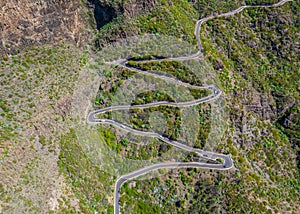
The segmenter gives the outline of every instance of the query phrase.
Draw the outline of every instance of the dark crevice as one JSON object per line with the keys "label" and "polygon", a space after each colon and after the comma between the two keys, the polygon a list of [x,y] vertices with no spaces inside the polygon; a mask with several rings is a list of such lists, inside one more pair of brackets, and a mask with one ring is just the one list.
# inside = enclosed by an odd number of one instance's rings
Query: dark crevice
{"label": "dark crevice", "polygon": [[116,6],[114,6],[107,4],[103,4],[98,1],[100,0],[89,0],[89,2],[91,5],[93,9],[93,14],[96,24],[96,28],[99,30],[105,25],[110,22],[115,18],[119,15],[118,14],[122,13],[123,11],[122,7],[120,5]]}

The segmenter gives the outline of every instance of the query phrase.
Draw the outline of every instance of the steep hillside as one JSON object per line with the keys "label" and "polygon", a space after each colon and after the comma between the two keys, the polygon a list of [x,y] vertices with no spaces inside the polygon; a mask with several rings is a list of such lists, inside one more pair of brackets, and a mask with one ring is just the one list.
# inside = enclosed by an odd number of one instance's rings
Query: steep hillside
{"label": "steep hillside", "polygon": [[299,28],[299,4],[292,2],[275,9],[250,9],[241,14],[224,19],[217,19],[209,22],[204,27],[202,36],[206,49],[206,55],[213,65],[220,78],[224,80],[224,89],[234,96],[243,105],[243,109],[254,114],[258,117],[268,121],[275,125],[289,137],[290,142],[293,147],[299,150],[299,122],[297,118],[299,117],[299,81],[300,76],[299,63],[299,36],[298,32]]}
{"label": "steep hillside", "polygon": [[[214,83],[223,92],[221,101],[215,105],[223,107],[220,111],[214,110],[214,102],[200,104],[190,111],[183,111],[178,108],[160,107],[142,109],[132,109],[128,112],[108,112],[98,116],[106,118],[121,118],[120,113],[125,113],[131,126],[140,130],[154,130],[175,140],[181,137],[195,147],[208,149],[215,136],[216,142],[214,152],[229,154],[234,162],[234,168],[227,171],[206,170],[194,168],[162,169],[127,182],[122,186],[120,204],[122,213],[298,213],[300,204],[299,172],[300,146],[299,81],[300,77],[299,62],[299,1],[293,1],[276,8],[250,8],[229,17],[212,19],[202,25],[200,34],[204,52],[197,63],[189,62],[181,63],[172,61],[140,63],[141,59],[164,58],[160,54],[133,55],[125,48],[107,48],[111,43],[135,36],[155,35],[147,38],[156,38],[156,53],[165,53],[170,48],[171,54],[185,52],[185,48],[176,44],[190,44],[192,53],[197,50],[194,29],[198,19],[234,10],[243,5],[271,5],[277,0],[247,0],[243,1],[197,0],[117,0],[33,1],[27,0],[11,1],[5,0],[0,3],[0,152],[0,213],[113,213],[113,206],[115,182],[120,175],[162,161],[189,161],[198,159],[193,153],[185,153],[159,140],[132,135],[108,125],[88,125],[85,120],[89,111],[115,104],[120,91],[132,92],[138,89],[138,94],[130,104],[141,104],[157,101],[173,101],[177,99],[173,91],[153,78],[146,78],[119,66],[103,66],[104,57],[118,57],[125,53],[131,57],[130,66],[165,74],[193,84]],[[181,134],[183,120],[190,122],[197,140]],[[156,90],[154,86],[145,92],[143,86],[146,81],[152,83],[156,81],[164,90]],[[191,99],[206,96],[207,90],[190,90]],[[130,86],[124,84],[133,77],[140,81]],[[223,124],[215,127],[218,116]],[[134,37],[132,44],[139,43],[138,37]],[[180,98],[188,100],[183,91]]]}
{"label": "steep hillside", "polygon": [[35,1],[26,0],[16,1],[5,1],[0,2],[0,56],[5,53],[14,54],[23,47],[29,47],[33,45],[39,45],[47,43],[52,44],[58,43],[62,41],[68,42],[72,42],[77,45],[82,44],[86,39],[88,31],[85,27],[86,23],[84,16],[87,10],[81,1],[60,1],[62,0],[48,1],[41,0]]}
{"label": "steep hillside", "polygon": [[[299,150],[299,87],[299,24],[299,4],[295,2],[290,2],[277,8],[252,8],[230,17],[213,19],[202,26],[201,37],[204,48],[204,55],[210,62],[221,84],[219,85],[226,95],[226,105],[229,110],[229,123],[223,139],[223,144],[218,147],[218,152],[231,154],[235,162],[235,170],[227,172],[218,172],[198,171],[178,169],[160,177],[144,181],[131,181],[123,187],[122,204],[125,212],[146,213],[187,212],[200,211],[204,213],[225,211],[223,212],[279,213],[290,211],[296,213],[299,205],[299,169],[297,165],[297,150]],[[198,18],[230,11],[246,4],[257,5],[269,5],[275,1],[250,1],[242,2],[238,1],[229,3],[213,1],[212,2],[198,1],[193,5],[187,2],[179,1],[158,1],[156,8],[136,17],[129,17],[123,14],[99,30],[97,43],[100,47],[104,40],[114,41],[132,35],[148,33],[172,35],[195,44],[193,32],[195,23]],[[167,188],[173,190],[166,193]],[[178,182],[179,178],[183,183]]]}
{"label": "steep hillside", "polygon": [[70,113],[73,108],[73,93],[78,77],[88,60],[88,49],[81,48],[88,40],[87,36],[90,30],[87,26],[87,18],[85,14],[87,10],[81,1],[36,1],[23,0],[19,1],[1,1],[0,6],[0,95],[0,213],[47,213],[58,209],[61,197],[72,194],[65,183],[64,178],[60,175],[57,162],[60,151],[59,144],[60,136],[66,133],[73,124],[70,120]]}

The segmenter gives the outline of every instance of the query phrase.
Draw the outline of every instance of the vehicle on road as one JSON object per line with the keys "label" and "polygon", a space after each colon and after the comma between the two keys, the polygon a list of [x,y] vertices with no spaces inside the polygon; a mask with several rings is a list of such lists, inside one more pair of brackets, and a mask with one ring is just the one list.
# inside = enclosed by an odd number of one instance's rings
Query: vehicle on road
{"label": "vehicle on road", "polygon": [[[135,130],[131,127],[130,131],[136,134],[154,137],[160,139],[168,144],[187,151],[194,151],[200,156],[202,156],[214,163],[188,162],[181,162],[163,163],[150,166],[140,169],[122,176],[119,179],[116,184],[115,190],[117,191],[116,197],[114,200],[115,214],[119,213],[120,197],[120,189],[122,184],[126,181],[146,173],[152,170],[163,168],[189,167],[193,167],[222,170],[227,170],[235,166],[231,158],[227,155],[204,151],[199,149],[195,150],[194,148],[176,141],[173,141],[156,133],[150,132],[143,132]],[[188,56],[182,56],[175,58],[166,58],[162,60],[184,60],[193,59],[198,56],[202,54],[203,50],[200,39],[200,32],[201,24],[216,17],[225,17],[230,16],[252,6],[243,6],[230,12],[208,17],[203,19],[199,20],[196,25],[195,32],[198,44],[199,52],[195,54]],[[179,103],[170,103],[166,102],[164,105],[176,106],[185,107],[196,105],[200,103],[212,101],[212,100],[216,99],[221,92],[215,85],[211,85],[206,87],[198,87],[202,89],[204,88],[209,89],[214,91],[212,95],[198,100]],[[123,129],[128,129],[127,127],[121,124],[115,122],[111,120],[101,120],[90,117],[90,116],[100,112],[103,113],[107,111],[116,110],[121,110],[129,106],[127,105],[120,105],[91,112],[88,118],[88,122],[94,123],[98,123],[105,122]],[[164,76],[126,66],[126,62],[129,62],[125,58],[111,63],[116,65],[117,64],[129,69],[145,74],[159,77],[174,82],[174,79]],[[281,5],[292,0],[282,0],[276,4],[265,6],[254,6],[257,7],[273,7]],[[149,107],[162,105],[162,103],[157,103],[145,104]],[[180,81],[176,80],[177,83],[185,86],[190,85]],[[145,107],[145,105],[139,105],[137,108]],[[218,158],[209,158],[209,156],[212,157],[213,156]],[[198,86],[190,86],[195,88]],[[216,161],[220,163],[216,164]]]}

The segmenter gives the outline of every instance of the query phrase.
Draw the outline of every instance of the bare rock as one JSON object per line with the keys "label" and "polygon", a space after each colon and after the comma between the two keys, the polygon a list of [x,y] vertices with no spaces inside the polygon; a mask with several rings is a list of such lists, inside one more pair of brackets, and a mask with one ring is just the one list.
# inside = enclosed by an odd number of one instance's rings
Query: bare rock
{"label": "bare rock", "polygon": [[0,4],[0,37],[1,41],[0,46],[0,55],[9,54],[13,54],[23,47],[34,45],[49,43],[55,43],[63,41],[73,42],[79,45],[86,39],[86,31],[83,31],[83,28],[86,28],[85,19],[85,9],[82,5],[80,0],[70,1],[55,0],[53,1],[38,0],[34,1],[30,0],[21,0],[17,1],[3,0]]}

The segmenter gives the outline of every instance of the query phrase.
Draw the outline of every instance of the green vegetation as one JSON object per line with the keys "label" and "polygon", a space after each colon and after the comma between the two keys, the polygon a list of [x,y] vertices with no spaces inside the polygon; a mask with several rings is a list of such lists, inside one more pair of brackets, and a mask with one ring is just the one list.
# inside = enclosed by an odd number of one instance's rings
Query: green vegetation
{"label": "green vegetation", "polygon": [[[295,43],[300,26],[296,23],[299,6],[296,2],[290,2],[277,8],[267,9],[258,8],[248,9],[243,12],[230,17],[211,20],[202,26],[201,38],[205,51],[205,55],[212,65],[220,81],[222,90],[226,95],[226,107],[229,111],[228,128],[225,132],[222,144],[218,145],[218,152],[233,155],[236,171],[222,172],[194,169],[186,169],[174,170],[166,175],[141,181],[135,180],[125,184],[122,189],[121,203],[123,208],[123,212],[142,213],[154,212],[161,213],[184,213],[189,212],[214,213],[222,210],[229,213],[277,213],[286,212],[297,213],[299,202],[299,177],[298,170],[293,158],[299,148],[299,108],[298,79],[299,81],[298,55]],[[143,70],[153,70],[157,72],[164,72],[186,82],[197,84],[202,84],[180,65],[173,65],[173,62],[162,62],[158,63],[150,62],[142,63],[133,61],[128,62],[129,66],[136,67]],[[233,10],[240,6],[240,1],[221,2],[217,1],[195,1],[194,5],[201,17]],[[205,144],[211,125],[211,105],[200,105],[199,111],[200,132],[196,147],[202,148]],[[157,32],[157,29],[164,29],[162,25],[150,24],[151,18],[155,17],[155,12],[146,15],[150,23],[142,32]],[[245,3],[250,5],[275,3],[275,1],[249,1]],[[147,117],[141,113],[142,121],[137,121],[136,127],[146,123]],[[174,35],[170,32],[160,30],[166,34]],[[159,18],[153,20],[162,23]],[[202,96],[197,91],[196,96]]]}
{"label": "green vegetation", "polygon": [[132,61],[136,61],[151,60],[163,59],[166,57],[162,56],[159,56],[147,54],[141,56],[140,55],[132,57],[127,60]]}
{"label": "green vegetation", "polygon": [[156,91],[149,91],[138,94],[134,100],[132,102],[133,105],[137,105],[150,103],[162,101],[175,102],[175,100],[167,94],[163,92],[155,90]]}
{"label": "green vegetation", "polygon": [[[298,51],[294,44],[297,39],[297,33],[299,30],[299,26],[296,22],[299,5],[294,2],[290,2],[277,8],[269,9],[250,9],[241,14],[227,18],[227,21],[220,19],[213,20],[207,23],[205,30],[210,33],[207,35],[202,34],[204,42],[205,49],[209,59],[215,67],[222,68],[218,72],[220,79],[222,79],[225,90],[233,94],[248,94],[246,104],[251,105],[253,93],[249,89],[249,85],[259,92],[262,102],[270,101],[265,108],[269,109],[263,112],[261,116],[267,119],[271,118],[276,123],[278,128],[284,132],[288,136],[293,147],[299,150],[299,130],[296,124],[299,126],[298,116],[299,108],[297,107],[299,102],[298,83],[300,76],[300,72],[298,64]],[[217,52],[214,44],[222,48],[223,54]],[[286,122],[288,120],[292,121],[288,126]],[[205,39],[206,35],[211,40]],[[287,21],[279,21],[283,19]]]}
{"label": "green vegetation", "polygon": [[119,143],[123,146],[121,151],[120,152],[123,156],[129,159],[138,160],[150,160],[155,159],[161,156],[172,148],[171,146],[157,140],[156,140],[152,143],[150,143],[146,145],[130,143],[127,138],[123,138]]}
{"label": "green vegetation", "polygon": [[[192,0],[194,7],[198,12],[199,16],[199,20],[201,18],[210,17],[208,16],[213,15],[220,14],[228,12],[238,8],[239,7],[244,5],[242,1],[236,0],[226,1],[210,0],[212,1],[200,0]],[[247,5],[269,5],[279,2],[276,0],[246,0],[245,3]]]}
{"label": "green vegetation", "polygon": [[[18,122],[22,122],[29,119],[32,116],[36,114],[35,110],[39,102],[39,100],[43,98],[49,100],[49,104],[53,106],[55,104],[54,100],[58,100],[62,98],[62,94],[68,93],[72,84],[76,79],[77,74],[80,69],[79,61],[75,58],[70,47],[64,46],[53,47],[33,48],[30,50],[25,51],[25,53],[17,55],[13,55],[11,58],[5,57],[1,60],[0,67],[2,71],[0,75],[1,81],[1,116],[6,117],[10,120],[15,120]],[[74,64],[74,68],[70,74],[70,66]],[[12,106],[18,106],[13,108]]]}
{"label": "green vegetation", "polygon": [[194,7],[197,11],[199,15],[199,19],[202,18],[208,17],[212,15],[219,14],[223,13],[228,12],[237,8],[240,6],[242,6],[242,2],[238,0],[226,1],[222,1],[214,0],[208,1],[210,2],[203,0],[193,0]]}
{"label": "green vegetation", "polygon": [[185,65],[180,62],[176,61],[167,61],[167,60],[159,62],[138,62],[130,60],[127,64],[130,67],[132,67],[147,71],[158,71],[159,73],[172,75],[174,77],[182,81],[183,82],[189,83],[193,85],[201,85],[202,83],[193,72],[188,69]]}
{"label": "green vegetation", "polygon": [[[158,5],[157,5],[156,9],[149,14],[144,15],[140,15],[137,19],[137,26],[141,31],[143,33],[151,33],[156,34],[171,35],[180,38],[182,38],[188,42],[196,44],[195,36],[193,34],[195,26],[193,20],[198,18],[196,13],[192,6],[187,1],[175,0],[171,2],[163,1],[159,1]],[[183,25],[180,23],[186,23]]]}
{"label": "green vegetation", "polygon": [[130,142],[126,137],[124,137],[120,140],[116,140],[116,135],[114,131],[114,129],[108,128],[105,129],[99,126],[98,131],[99,133],[105,140],[106,145],[111,149],[126,158],[136,160],[151,160],[161,156],[172,148],[170,145],[166,145],[166,144],[158,140],[154,140],[154,141],[150,143],[145,145],[143,144],[138,144]]}
{"label": "green vegetation", "polygon": [[94,102],[94,107],[99,108],[100,108],[111,105],[113,98],[118,88],[123,84],[124,80],[125,80],[133,76],[136,72],[123,68],[117,67],[113,67],[111,68],[106,68],[103,73],[103,76],[102,81],[100,84],[99,90]]}
{"label": "green vegetation", "polygon": [[203,98],[208,96],[209,95],[209,91],[206,89],[201,89],[189,88],[189,90],[194,98],[197,99]]}
{"label": "green vegetation", "polygon": [[199,120],[199,131],[197,140],[194,144],[193,146],[196,148],[204,148],[206,142],[211,128],[211,120],[210,115],[211,117],[211,105],[209,104],[200,104],[199,106],[198,104]]}
{"label": "green vegetation", "polygon": [[78,76],[81,70],[87,62],[87,52],[71,45],[60,44],[53,46],[48,45],[28,48],[15,55],[5,55],[0,60],[0,127],[0,168],[2,172],[1,181],[4,185],[3,191],[1,190],[1,211],[5,213],[41,213],[49,209],[49,200],[51,192],[60,191],[57,185],[58,176],[57,165],[57,153],[59,137],[64,132],[69,129],[70,119],[69,115],[72,95]]}
{"label": "green vegetation", "polygon": [[181,116],[180,109],[176,107],[166,106],[159,106],[157,107],[152,107],[144,109],[131,109],[130,112],[133,116],[131,119],[131,122],[134,128],[137,129],[143,130],[147,130],[152,128],[149,120],[150,113],[157,111],[161,112],[166,118],[166,123],[165,132],[161,134],[171,139],[176,140],[178,136],[180,128],[181,118]]}
{"label": "green vegetation", "polygon": [[[219,87],[225,94],[224,108],[228,109],[228,118],[221,143],[216,146],[217,152],[230,154],[234,160],[235,170],[218,172],[213,170],[187,169],[174,169],[150,179],[128,181],[122,187],[121,208],[123,213],[292,213],[298,213],[300,203],[299,170],[295,162],[297,153],[299,158],[299,80],[300,76],[298,47],[299,27],[298,14],[300,10],[298,1],[293,1],[277,8],[268,9],[254,8],[229,17],[210,20],[202,26],[201,37],[206,59],[210,62],[220,83]],[[0,157],[1,171],[5,172],[0,184],[1,210],[5,213],[42,213],[49,208],[47,204],[52,193],[63,188],[61,198],[57,198],[61,213],[100,213],[113,212],[112,199],[115,177],[103,171],[100,166],[94,163],[77,138],[75,131],[71,128],[76,118],[70,118],[73,94],[78,82],[79,71],[89,63],[89,52],[61,44],[57,46],[34,47],[19,54],[3,57],[0,62]],[[106,25],[97,33],[96,48],[118,39],[138,34],[171,35],[196,45],[194,29],[197,18],[230,11],[242,5],[241,1],[210,1],[198,0],[186,1],[176,0],[172,1],[158,0],[150,11],[141,11],[134,15],[124,13]],[[118,136],[118,132],[111,128],[106,129],[101,126],[97,131],[104,139],[105,144],[119,155],[128,159],[145,160],[158,159],[173,148],[156,139],[146,145],[131,143],[129,139]],[[165,131],[161,134],[172,139],[178,139],[182,117],[180,109],[163,106],[140,110],[132,108],[130,122],[134,128],[146,131],[152,129],[151,115],[157,111],[166,118]],[[203,85],[202,80],[180,62],[166,61],[141,63],[139,59],[155,59],[164,57],[149,54],[144,56],[135,56],[128,62],[129,66],[164,74],[194,85]],[[125,81],[137,73],[118,67],[110,67],[101,72],[101,83],[97,96],[94,101],[94,107],[99,108],[112,105],[117,91]],[[204,148],[212,127],[212,104],[200,104],[198,108],[199,134],[194,146],[198,148]],[[173,103],[176,99],[161,91],[152,90],[145,92],[141,91],[132,101],[134,105],[166,100]],[[207,96],[208,90],[188,89],[195,99]],[[274,0],[245,0],[247,5],[269,4],[278,2]],[[197,160],[197,156],[190,152],[184,161]],[[99,117],[111,118],[111,111]],[[114,5],[127,3],[125,1],[114,1]],[[57,156],[59,169],[63,179],[57,173]]]}
{"label": "green vegetation", "polygon": [[111,22],[103,27],[97,34],[97,38],[95,44],[96,48],[101,48],[105,44],[115,41],[116,38],[124,38],[124,34],[127,37],[134,36],[136,33],[143,34],[147,33],[159,35],[171,35],[189,42],[196,44],[196,40],[194,34],[194,25],[197,18],[197,11],[194,9],[192,4],[188,3],[188,1],[174,0],[172,2],[163,0],[159,0],[151,11],[145,11],[141,13],[136,17],[126,17],[121,15],[116,18]]}
{"label": "green vegetation", "polygon": [[[229,75],[227,82],[232,78],[238,78],[240,74],[247,82],[251,82],[254,88],[259,91],[276,93],[275,97],[284,97],[289,94],[296,97],[297,80],[299,76],[299,69],[297,66],[297,55],[291,43],[296,37],[297,27],[291,23],[293,19],[287,18],[287,23],[278,23],[277,17],[271,15],[271,11],[278,11],[279,15],[285,18],[287,10],[293,11],[297,10],[295,3],[289,3],[279,8],[272,9],[250,9],[243,13],[235,16],[228,17],[226,22],[222,19],[217,19],[209,21],[205,29],[210,32],[209,37],[213,40],[211,42],[222,48],[224,56],[215,52],[214,46],[210,46],[210,42],[204,38],[205,51],[211,56],[208,57],[215,66],[219,62],[223,61],[221,66],[222,70],[219,74],[221,78],[225,80],[223,76],[228,75],[228,72],[234,68],[235,76]],[[288,39],[289,36],[295,37],[292,40]],[[268,25],[264,20],[268,20]],[[244,36],[246,32],[249,36]],[[283,102],[280,98],[279,102]],[[288,31],[288,34],[283,32]]]}
{"label": "green vegetation", "polygon": [[[172,170],[172,172],[159,176],[159,178],[155,178],[144,181],[140,181],[136,180],[124,185],[121,191],[125,193],[121,198],[121,203],[124,208],[124,212],[128,212],[130,210],[134,210],[134,213],[148,213],[147,207],[140,206],[140,204],[148,204],[150,211],[154,210],[158,213],[180,213],[185,212],[188,210],[192,212],[199,212],[204,213],[217,211],[216,207],[211,206],[218,201],[206,193],[214,194],[219,192],[219,188],[215,185],[215,180],[211,180],[211,178],[204,178],[204,176],[210,174],[206,172],[201,172],[197,169],[188,169],[186,170]],[[135,188],[133,189],[128,187],[135,183]],[[138,197],[138,201],[133,199]]]}
{"label": "green vegetation", "polygon": [[[0,124],[1,128],[0,135],[0,148],[6,148],[5,142],[13,142],[20,139],[20,132],[30,129],[39,127],[42,123],[41,119],[38,119],[38,115],[42,115],[48,112],[50,114],[57,109],[57,101],[67,100],[79,72],[83,65],[80,59],[77,59],[78,54],[74,53],[72,47],[62,45],[51,47],[34,47],[29,50],[25,50],[23,54],[13,55],[10,57],[6,56],[1,59],[0,64],[1,73],[0,76],[1,83],[0,94],[0,116],[1,120]],[[50,123],[63,122],[65,115],[60,113],[48,118]],[[41,143],[45,146],[46,139]],[[71,74],[70,67],[73,67]],[[25,136],[29,138],[32,136]]]}
{"label": "green vegetation", "polygon": [[[81,146],[78,142],[77,137],[75,132],[72,128],[70,132],[64,135],[61,140],[60,145],[61,152],[60,152],[58,164],[62,173],[66,176],[67,180],[71,185],[72,189],[79,201],[80,210],[85,213],[93,213],[96,211],[101,211],[108,203],[106,198],[104,197],[104,193],[111,191],[110,186],[114,184],[114,179],[108,174],[100,169],[99,166],[93,164],[86,153],[85,154]],[[68,207],[62,212],[70,212],[73,207]],[[106,139],[115,140],[110,138],[106,135]]]}

